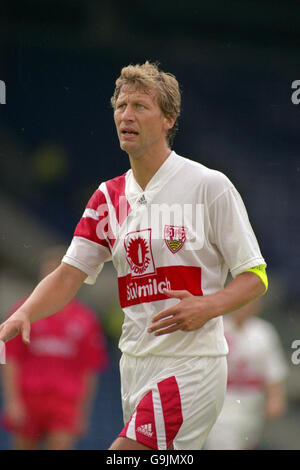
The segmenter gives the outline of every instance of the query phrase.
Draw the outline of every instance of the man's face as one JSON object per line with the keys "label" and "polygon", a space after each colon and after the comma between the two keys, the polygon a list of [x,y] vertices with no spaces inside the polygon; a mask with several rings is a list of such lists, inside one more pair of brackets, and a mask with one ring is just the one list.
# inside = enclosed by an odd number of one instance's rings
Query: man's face
{"label": "man's face", "polygon": [[166,145],[166,138],[167,132],[175,122],[163,115],[156,98],[154,90],[144,91],[128,85],[129,86],[123,86],[115,105],[114,117],[121,148],[131,156],[138,157]]}

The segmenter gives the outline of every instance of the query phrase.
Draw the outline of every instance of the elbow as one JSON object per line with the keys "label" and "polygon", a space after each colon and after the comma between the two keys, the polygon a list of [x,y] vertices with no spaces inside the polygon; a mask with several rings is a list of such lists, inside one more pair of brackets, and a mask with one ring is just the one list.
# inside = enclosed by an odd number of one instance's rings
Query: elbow
{"label": "elbow", "polygon": [[260,265],[249,269],[244,273],[251,274],[253,277],[253,282],[256,282],[257,287],[257,291],[259,292],[258,296],[262,295],[266,293],[268,289],[268,279],[265,265]]}

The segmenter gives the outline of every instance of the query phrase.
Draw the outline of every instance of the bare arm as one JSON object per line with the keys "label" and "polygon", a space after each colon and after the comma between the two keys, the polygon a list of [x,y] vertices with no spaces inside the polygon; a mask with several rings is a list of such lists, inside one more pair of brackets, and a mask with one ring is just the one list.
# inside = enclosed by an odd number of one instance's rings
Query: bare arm
{"label": "bare arm", "polygon": [[286,404],[286,397],[284,384],[281,382],[277,382],[275,383],[271,383],[266,385],[265,390],[266,397],[265,410],[266,417],[271,420],[278,418],[286,411],[287,402]]}
{"label": "bare arm", "polygon": [[25,303],[4,322],[0,327],[0,341],[8,341],[19,333],[21,333],[24,342],[29,343],[30,327],[30,323],[49,316],[58,311],[70,302],[70,301],[76,294],[87,276],[84,272],[74,267],[61,262],[61,265],[39,283]]}
{"label": "bare arm", "polygon": [[265,291],[265,287],[263,283],[257,275],[250,272],[244,272],[231,281],[226,287],[214,294],[202,297],[194,296],[187,291],[169,291],[165,290],[165,294],[169,296],[181,300],[177,304],[162,311],[155,315],[152,319],[153,323],[147,332],[155,332],[155,335],[170,333],[174,331],[181,330],[192,331],[202,327],[207,321],[213,318],[233,311],[239,308],[263,294]]}

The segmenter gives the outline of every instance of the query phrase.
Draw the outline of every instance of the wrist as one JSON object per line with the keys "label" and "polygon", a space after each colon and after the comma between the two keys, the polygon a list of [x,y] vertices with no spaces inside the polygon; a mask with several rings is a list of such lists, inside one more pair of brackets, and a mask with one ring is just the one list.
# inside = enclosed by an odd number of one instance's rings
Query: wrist
{"label": "wrist", "polygon": [[221,303],[219,292],[216,293],[202,297],[199,297],[199,304],[202,304],[202,305],[199,305],[202,310],[203,305],[203,302],[205,302],[206,306],[205,310],[207,311],[208,321],[221,315],[224,313],[222,307],[222,301]]}
{"label": "wrist", "polygon": [[24,310],[23,306],[21,307],[13,313],[9,319],[15,320],[19,319],[22,320],[26,320],[31,321],[30,317],[30,313],[25,309]]}
{"label": "wrist", "polygon": [[228,300],[227,298],[226,291],[223,289],[213,294],[207,296],[206,299],[209,304],[210,319],[216,318],[229,312],[230,310],[227,305]]}

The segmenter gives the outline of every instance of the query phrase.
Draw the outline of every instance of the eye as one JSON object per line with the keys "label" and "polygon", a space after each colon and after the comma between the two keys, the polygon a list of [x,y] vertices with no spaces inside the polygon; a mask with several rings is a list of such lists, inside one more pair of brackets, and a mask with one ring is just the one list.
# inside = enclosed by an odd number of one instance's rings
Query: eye
{"label": "eye", "polygon": [[141,103],[137,103],[136,106],[138,109],[145,109],[145,106],[142,104]]}
{"label": "eye", "polygon": [[121,104],[117,105],[117,109],[120,110],[121,110],[125,109],[126,105],[124,102],[123,104]]}

